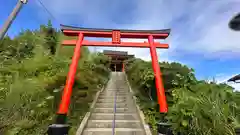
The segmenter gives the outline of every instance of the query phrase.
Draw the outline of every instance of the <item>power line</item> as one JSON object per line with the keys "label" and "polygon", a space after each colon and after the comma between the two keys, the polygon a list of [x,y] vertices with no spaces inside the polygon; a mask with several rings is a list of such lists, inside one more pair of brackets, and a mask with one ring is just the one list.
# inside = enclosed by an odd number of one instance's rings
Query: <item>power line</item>
{"label": "power line", "polygon": [[44,9],[50,16],[52,18],[59,24],[61,24],[56,18],[50,11],[49,9],[48,11],[48,9],[43,3],[41,0],[36,0]]}

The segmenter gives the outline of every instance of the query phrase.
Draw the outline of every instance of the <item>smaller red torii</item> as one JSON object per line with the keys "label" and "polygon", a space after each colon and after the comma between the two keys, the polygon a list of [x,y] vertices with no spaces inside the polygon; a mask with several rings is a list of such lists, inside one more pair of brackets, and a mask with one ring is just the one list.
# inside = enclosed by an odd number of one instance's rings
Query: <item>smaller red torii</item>
{"label": "smaller red torii", "polygon": [[[170,33],[170,29],[158,30],[124,30],[118,29],[114,30],[110,29],[98,29],[86,28],[76,27],[61,25],[61,29],[65,36],[78,36],[78,40],[65,40],[61,43],[66,46],[75,46],[74,53],[67,78],[65,87],[63,93],[61,102],[59,107],[57,121],[58,124],[65,124],[69,106],[70,104],[70,100],[72,92],[72,89],[77,68],[79,57],[80,59],[81,46],[92,46],[115,47],[131,47],[150,48],[150,50],[152,61],[152,65],[154,73],[156,84],[158,102],[160,106],[160,112],[165,113],[168,111],[167,105],[164,88],[163,84],[157,55],[156,48],[161,48],[166,49],[169,47],[168,44],[163,44],[155,42],[154,43],[154,39],[166,39]],[[147,38],[148,42],[139,43],[137,42],[122,42],[120,38],[135,38],[140,39]],[[108,38],[112,38],[112,42],[96,41],[92,41],[84,40],[84,37],[91,37]]]}

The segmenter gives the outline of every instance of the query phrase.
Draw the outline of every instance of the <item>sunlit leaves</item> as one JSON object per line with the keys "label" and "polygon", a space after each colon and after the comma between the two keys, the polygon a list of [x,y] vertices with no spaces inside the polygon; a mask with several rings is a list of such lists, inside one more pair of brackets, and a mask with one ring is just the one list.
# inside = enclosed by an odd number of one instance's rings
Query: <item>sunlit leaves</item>
{"label": "sunlit leaves", "polygon": [[[183,134],[194,135],[223,135],[221,134],[232,135],[234,132],[234,126],[238,125],[240,117],[239,92],[233,92],[233,89],[229,86],[225,84],[217,84],[214,82],[199,81],[195,78],[194,74],[194,70],[178,63],[173,63],[163,62],[158,64],[160,64],[162,75],[164,85],[167,97],[169,107],[169,111],[167,117],[173,128],[175,133],[179,132]],[[127,72],[129,80],[136,89],[135,93],[138,98],[138,100],[147,120],[153,129],[156,129],[156,121],[159,121],[161,117],[154,113],[158,111],[158,107],[153,107],[151,102],[152,97],[147,94],[150,92],[154,94],[157,92],[153,91],[155,87],[153,72],[151,68],[151,62],[146,62],[139,59],[136,59],[127,66]]]}
{"label": "sunlit leaves", "polygon": [[[234,124],[232,123],[236,114],[233,113],[230,108],[234,108],[233,103],[231,103],[231,94],[227,97],[221,95],[226,92],[224,92],[224,87],[220,88],[219,89],[218,85],[205,83],[205,84],[200,83],[196,85],[190,87],[195,90],[191,91],[185,88],[175,89],[173,92],[174,105],[169,110],[168,118],[171,122],[174,130],[182,133],[196,135],[194,134],[209,135],[233,134],[234,130]],[[225,101],[228,99],[227,103]]]}

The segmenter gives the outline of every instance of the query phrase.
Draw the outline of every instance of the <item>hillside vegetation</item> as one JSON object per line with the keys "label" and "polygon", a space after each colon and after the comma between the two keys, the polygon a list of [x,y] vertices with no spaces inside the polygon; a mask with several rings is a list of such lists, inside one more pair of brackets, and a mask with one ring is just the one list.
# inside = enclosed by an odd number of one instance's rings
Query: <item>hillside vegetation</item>
{"label": "hillside vegetation", "polygon": [[[73,52],[74,47],[60,47],[60,43],[61,39],[65,38],[60,32],[52,28],[50,21],[47,25],[41,25],[39,29],[31,31],[27,30],[23,31],[17,36],[12,39],[8,37],[5,38],[0,47],[0,118],[0,134],[9,135],[41,135],[46,133],[49,124],[54,123],[56,113],[66,79],[66,77]],[[108,63],[108,58],[99,54],[92,53],[91,54],[87,48],[82,48],[81,57],[78,66],[78,70],[75,81],[69,114],[68,122],[72,127],[69,134],[74,134],[84,115],[88,110],[90,102],[91,103],[96,92],[101,89],[108,79],[109,71],[107,67]]]}
{"label": "hillside vegetation", "polygon": [[[35,30],[27,30],[23,31],[17,36],[12,39],[7,36],[0,44],[0,134],[9,135],[41,135],[46,133],[49,124],[54,123],[56,113],[61,96],[62,91],[65,84],[66,78],[74,47],[61,47],[60,43],[63,39],[67,39],[61,33],[52,27],[51,22],[46,25],[41,25],[39,29]],[[171,124],[175,134],[180,132],[184,135],[234,135],[234,128],[239,127],[240,117],[240,92],[233,92],[233,88],[225,84],[218,84],[214,82],[209,82],[196,79],[193,69],[179,63],[174,63],[162,62],[160,63],[167,100],[169,107],[169,114],[160,114],[158,109],[154,77],[151,62],[147,62],[140,59],[133,59],[126,65],[126,71],[129,80],[133,88],[139,104],[145,115],[147,121],[151,127],[154,134],[156,134],[157,127],[157,123],[164,120]],[[100,54],[94,53],[90,53],[88,49],[83,46],[82,50],[75,81],[68,118],[68,122],[71,126],[70,135],[75,134],[77,128],[88,109],[95,93],[103,87],[108,80],[109,72],[109,58]]]}
{"label": "hillside vegetation", "polygon": [[219,84],[212,82],[197,80],[194,74],[194,70],[178,63],[159,62],[162,73],[164,85],[167,97],[167,101],[169,106],[169,110],[168,114],[159,114],[159,107],[157,103],[154,75],[152,70],[152,66],[151,62],[143,61],[139,59],[133,59],[127,66],[127,73],[129,81],[134,88],[135,95],[138,97],[139,103],[145,115],[147,121],[151,126],[153,131],[156,135],[157,123],[165,119],[168,123],[172,124],[172,128],[175,133],[181,133],[184,135],[234,135],[234,128],[239,127],[240,117],[240,92],[233,92],[233,88],[225,84]]}

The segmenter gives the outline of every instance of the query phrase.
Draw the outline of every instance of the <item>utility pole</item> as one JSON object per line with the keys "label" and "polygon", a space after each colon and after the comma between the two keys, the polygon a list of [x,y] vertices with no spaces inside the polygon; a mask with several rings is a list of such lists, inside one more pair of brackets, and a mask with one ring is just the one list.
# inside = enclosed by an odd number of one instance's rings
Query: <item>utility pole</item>
{"label": "utility pole", "polygon": [[23,4],[27,4],[28,0],[18,0],[18,2],[14,9],[13,9],[12,13],[11,13],[6,21],[0,31],[0,41],[3,39],[7,31],[11,25],[14,20],[21,9],[23,5]]}

